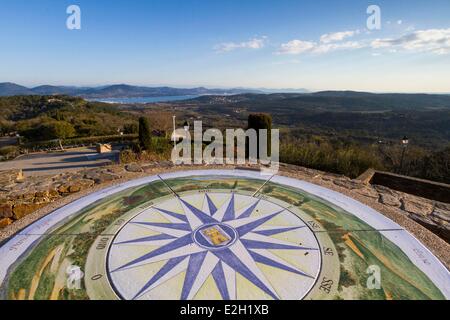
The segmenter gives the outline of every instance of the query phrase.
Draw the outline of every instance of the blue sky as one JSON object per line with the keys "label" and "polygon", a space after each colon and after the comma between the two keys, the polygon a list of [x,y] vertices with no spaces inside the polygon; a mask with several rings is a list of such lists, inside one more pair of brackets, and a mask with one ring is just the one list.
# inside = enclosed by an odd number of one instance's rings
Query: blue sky
{"label": "blue sky", "polygon": [[[359,90],[382,92],[450,92],[450,0],[418,1],[414,0],[376,1],[352,0],[317,1],[215,0],[152,1],[134,0],[71,0],[0,0],[0,35],[2,46],[0,52],[0,81],[10,81],[30,86],[42,84],[69,85],[98,85],[120,83],[151,85],[226,87],[305,88],[312,90],[338,89]],[[381,7],[382,30],[368,30],[366,9],[371,3]],[[81,8],[81,30],[66,29],[67,7],[74,4]]]}

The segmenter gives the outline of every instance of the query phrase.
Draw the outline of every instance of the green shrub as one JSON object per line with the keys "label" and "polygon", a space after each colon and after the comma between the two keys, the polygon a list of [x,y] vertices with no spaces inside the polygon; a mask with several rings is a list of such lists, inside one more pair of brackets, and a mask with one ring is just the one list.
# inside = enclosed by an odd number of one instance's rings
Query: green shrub
{"label": "green shrub", "polygon": [[152,139],[151,146],[151,150],[155,152],[157,154],[167,154],[171,152],[172,148],[172,146],[169,140],[165,138],[161,137],[153,137]]}
{"label": "green shrub", "polygon": [[19,148],[15,146],[5,146],[0,148],[0,156],[4,156],[7,157],[13,155],[15,155],[19,150]]}
{"label": "green shrub", "polygon": [[130,163],[144,161],[164,161],[170,159],[172,145],[168,139],[156,137],[152,137],[150,146],[151,146],[150,150],[143,150],[139,143],[131,143],[128,149],[121,151],[120,156],[120,163]]}
{"label": "green shrub", "polygon": [[[132,143],[137,141],[138,135],[112,135],[110,136],[102,136],[86,137],[67,139],[62,141],[63,146],[92,145],[99,143]],[[50,141],[43,141],[29,142],[23,145],[23,148],[28,149],[39,149],[52,148],[59,147],[59,142],[52,140]]]}
{"label": "green shrub", "polygon": [[138,124],[133,122],[134,123],[129,123],[124,125],[124,133],[127,134],[138,134],[139,130],[139,128]]}
{"label": "green shrub", "polygon": [[58,139],[67,139],[75,136],[76,132],[75,128],[69,123],[65,121],[60,121],[53,120],[44,122],[38,126],[32,127],[25,130],[20,133],[28,140],[31,141],[38,141]]}
{"label": "green shrub", "polygon": [[324,171],[342,174],[355,179],[369,168],[380,169],[384,169],[381,161],[374,150],[363,148],[357,145],[349,145],[333,144],[326,141],[306,141],[297,140],[289,142],[282,143],[280,147],[280,161],[287,163],[306,167]]}

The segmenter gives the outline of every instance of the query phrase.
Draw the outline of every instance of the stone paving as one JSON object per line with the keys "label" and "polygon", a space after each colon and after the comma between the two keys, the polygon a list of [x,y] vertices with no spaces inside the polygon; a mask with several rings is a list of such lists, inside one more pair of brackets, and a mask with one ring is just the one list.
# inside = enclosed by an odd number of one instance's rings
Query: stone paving
{"label": "stone paving", "polygon": [[107,166],[117,162],[119,154],[119,150],[114,150],[110,153],[98,154],[94,148],[83,147],[83,148],[68,149],[64,152],[45,152],[22,155],[11,161],[6,161],[0,162],[0,172],[5,171],[20,169],[29,177],[32,176],[41,176],[56,175],[60,173],[73,172],[89,168],[95,168],[103,166]]}

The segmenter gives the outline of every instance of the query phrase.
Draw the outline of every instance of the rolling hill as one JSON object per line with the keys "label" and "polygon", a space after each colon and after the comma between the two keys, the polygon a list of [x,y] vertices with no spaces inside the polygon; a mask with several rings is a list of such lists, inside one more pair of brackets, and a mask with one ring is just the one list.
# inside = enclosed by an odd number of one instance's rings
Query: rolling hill
{"label": "rolling hill", "polygon": [[25,95],[30,95],[34,94],[32,90],[23,86],[8,82],[4,82],[6,83],[0,83],[0,96],[6,96]]}

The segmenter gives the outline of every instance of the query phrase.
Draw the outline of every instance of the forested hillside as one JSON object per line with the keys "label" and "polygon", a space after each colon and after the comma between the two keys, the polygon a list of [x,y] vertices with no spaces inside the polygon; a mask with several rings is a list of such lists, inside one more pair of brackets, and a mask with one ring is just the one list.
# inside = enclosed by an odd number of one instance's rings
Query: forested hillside
{"label": "forested hillside", "polygon": [[127,113],[122,112],[112,105],[94,102],[88,102],[80,98],[64,96],[15,96],[0,98],[0,133],[5,134],[11,132],[19,132],[21,136],[30,141],[50,140],[58,138],[85,137],[117,134],[118,130],[122,130],[126,125],[134,122],[134,117]]}

